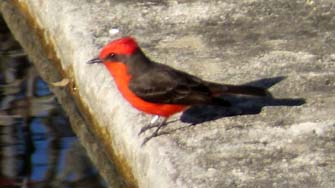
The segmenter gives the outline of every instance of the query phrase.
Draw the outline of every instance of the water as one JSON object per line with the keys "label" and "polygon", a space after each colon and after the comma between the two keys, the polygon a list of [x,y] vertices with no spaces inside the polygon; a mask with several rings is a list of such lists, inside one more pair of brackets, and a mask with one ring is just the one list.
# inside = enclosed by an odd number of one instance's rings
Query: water
{"label": "water", "polygon": [[9,31],[0,15],[0,187],[61,187],[100,188],[107,187],[98,174],[97,170],[93,167],[85,152],[72,131],[69,122],[56,99],[49,90],[47,85],[39,76],[36,70],[28,60],[24,52]]}

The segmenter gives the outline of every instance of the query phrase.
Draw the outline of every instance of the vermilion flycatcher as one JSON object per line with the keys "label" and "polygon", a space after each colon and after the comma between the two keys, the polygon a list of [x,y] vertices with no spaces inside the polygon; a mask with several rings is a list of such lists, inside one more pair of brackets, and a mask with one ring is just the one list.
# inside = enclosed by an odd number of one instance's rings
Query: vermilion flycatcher
{"label": "vermilion flycatcher", "polygon": [[[134,39],[130,37],[125,37],[113,41],[106,45],[101,51],[99,57],[91,60],[87,63],[103,63],[111,74],[119,90],[125,99],[133,106],[139,110],[148,114],[157,115],[165,119],[157,124],[157,128],[151,137],[157,136],[158,131],[162,126],[166,125],[166,121],[168,117],[176,113],[184,110],[190,106],[200,104],[220,104],[224,106],[229,106],[229,102],[223,100],[220,96],[227,94],[236,94],[260,96],[266,96],[268,92],[264,89],[251,86],[237,86],[217,83],[206,81],[182,71],[177,70],[169,66],[151,61],[141,50]],[[140,133],[153,126],[149,126],[143,128]],[[155,121],[159,118],[156,115]],[[155,124],[154,120],[150,124]]]}

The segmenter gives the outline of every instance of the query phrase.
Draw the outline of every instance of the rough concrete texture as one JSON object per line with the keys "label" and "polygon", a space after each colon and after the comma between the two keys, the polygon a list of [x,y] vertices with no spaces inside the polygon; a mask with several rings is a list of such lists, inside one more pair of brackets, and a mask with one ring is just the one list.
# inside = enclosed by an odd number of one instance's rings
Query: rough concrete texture
{"label": "rough concrete texture", "polygon": [[[85,0],[23,0],[18,3],[26,5],[46,34],[60,59],[67,76],[75,81],[79,97],[96,122],[95,129],[99,129],[97,137],[105,142],[114,155],[113,159],[121,162],[117,166],[124,175],[130,186],[147,187],[269,187],[335,187],[335,96],[335,5],[333,0],[245,0],[235,1],[231,0],[213,1],[196,0],[192,1],[176,0],[157,1]],[[228,109],[216,106],[197,106],[180,115],[183,122],[174,122],[161,131],[161,135],[152,139],[141,148],[142,140],[151,133],[140,136],[136,134],[152,118],[132,108],[120,95],[116,89],[112,79],[103,66],[85,64],[89,59],[97,55],[99,48],[111,40],[125,35],[133,35],[148,56],[155,60],[189,72],[205,79],[218,82],[236,84],[247,83],[269,88],[274,98],[260,99],[241,97],[228,97],[234,106]],[[198,123],[190,127],[189,123]]]}

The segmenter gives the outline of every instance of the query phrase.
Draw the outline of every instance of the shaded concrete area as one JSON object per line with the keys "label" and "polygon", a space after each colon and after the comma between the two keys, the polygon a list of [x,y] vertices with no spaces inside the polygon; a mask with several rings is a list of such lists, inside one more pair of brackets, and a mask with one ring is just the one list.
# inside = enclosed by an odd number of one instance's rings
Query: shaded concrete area
{"label": "shaded concrete area", "polygon": [[[250,0],[234,1],[228,0],[218,1],[153,1],[81,0],[39,1],[35,0],[15,1],[4,1],[0,3],[2,13],[19,41],[33,57],[38,68],[50,64],[59,69],[46,69],[40,68],[41,73],[50,84],[65,78],[70,80],[65,94],[56,93],[63,88],[54,87],[55,93],[66,108],[70,100],[65,98],[71,97],[81,122],[75,129],[80,136],[83,128],[89,130],[92,137],[81,136],[85,146],[94,158],[97,151],[102,150],[105,155],[95,161],[102,170],[103,176],[111,182],[118,181],[104,167],[115,166],[115,176],[122,176],[123,180],[118,186],[126,185],[133,187],[335,187],[335,164],[334,155],[335,121],[334,115],[335,69],[335,4],[330,0]],[[143,139],[150,135],[150,131],[141,137],[137,135],[140,129],[148,123],[151,117],[143,114],[132,108],[120,95],[116,89],[112,79],[104,67],[87,65],[87,61],[98,54],[100,48],[110,40],[127,35],[134,36],[147,55],[154,60],[194,74],[204,79],[223,83],[256,85],[268,88],[273,96],[265,99],[229,96],[225,98],[234,104],[231,108],[215,106],[195,106],[183,113],[173,117],[171,121],[181,118],[182,121],[174,121],[161,131],[159,136],[150,140],[145,146],[141,147]],[[13,9],[31,17],[32,32],[44,41],[43,49],[49,48],[45,62],[38,62],[33,50],[35,47],[30,45],[18,20],[13,19]],[[50,74],[57,70],[59,76],[51,79]],[[113,161],[107,165],[102,161]],[[73,117],[73,123],[78,122]]]}

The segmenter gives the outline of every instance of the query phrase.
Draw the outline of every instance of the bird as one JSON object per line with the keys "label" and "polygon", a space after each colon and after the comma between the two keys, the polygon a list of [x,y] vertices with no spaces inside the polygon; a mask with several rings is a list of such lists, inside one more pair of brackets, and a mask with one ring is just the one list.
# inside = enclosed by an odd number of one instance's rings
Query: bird
{"label": "bird", "polygon": [[[119,91],[126,100],[134,107],[140,111],[154,116],[151,122],[140,130],[140,134],[153,127],[157,127],[149,138],[156,137],[161,127],[165,126],[169,117],[177,113],[184,111],[189,107],[195,105],[221,105],[226,107],[231,105],[228,101],[224,100],[223,95],[238,95],[267,96],[268,92],[262,88],[253,86],[239,85],[223,84],[204,80],[198,77],[164,64],[153,61],[145,55],[134,38],[130,36],[126,36],[110,42],[101,49],[99,56],[90,60],[86,63],[92,64],[103,63],[113,78]],[[164,119],[159,122],[160,117]]]}

